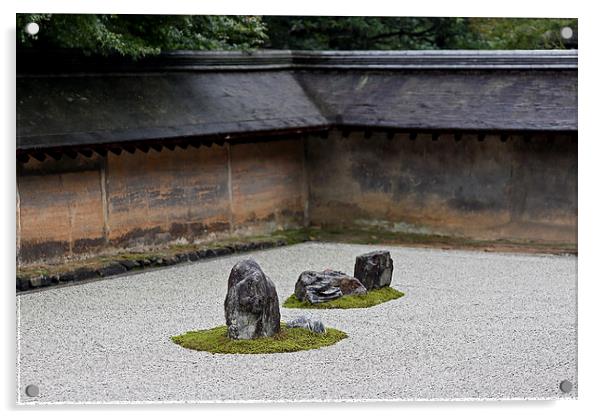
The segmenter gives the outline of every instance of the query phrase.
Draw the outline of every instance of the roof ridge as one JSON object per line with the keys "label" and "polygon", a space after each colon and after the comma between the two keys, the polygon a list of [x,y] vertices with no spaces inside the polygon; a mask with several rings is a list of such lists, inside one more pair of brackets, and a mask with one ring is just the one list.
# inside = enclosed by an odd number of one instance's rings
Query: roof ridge
{"label": "roof ridge", "polygon": [[157,56],[146,57],[137,61],[120,57],[88,57],[68,51],[55,51],[19,50],[17,62],[17,74],[72,73],[93,71],[98,72],[200,71],[232,71],[310,69],[373,69],[396,70],[429,69],[463,70],[470,69],[498,70],[513,69],[578,69],[578,50],[420,50],[386,51],[304,51],[278,50],[234,51],[177,51],[165,52]]}

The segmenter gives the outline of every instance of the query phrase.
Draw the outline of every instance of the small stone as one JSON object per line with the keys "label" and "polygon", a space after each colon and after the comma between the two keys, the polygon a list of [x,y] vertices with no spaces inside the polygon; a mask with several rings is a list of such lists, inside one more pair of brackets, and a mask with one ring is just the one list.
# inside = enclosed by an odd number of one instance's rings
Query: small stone
{"label": "small stone", "polygon": [[227,247],[222,247],[214,249],[214,253],[215,252],[217,256],[221,256],[228,255],[233,253],[232,249]]}
{"label": "small stone", "polygon": [[119,263],[113,263],[109,265],[99,269],[97,271],[100,276],[104,277],[116,275],[126,272],[127,270],[124,266]]}
{"label": "small stone", "polygon": [[205,257],[208,258],[212,258],[217,256],[217,254],[215,250],[213,249],[208,249],[206,250],[205,251]]}
{"label": "small stone", "polygon": [[75,281],[75,276],[74,272],[65,272],[60,274],[58,280],[62,283]]}
{"label": "small stone", "polygon": [[325,270],[321,272],[311,271],[304,271],[299,277],[295,286],[295,296],[300,301],[305,301],[314,304],[330,301],[341,297],[344,295],[361,295],[366,294],[367,290],[358,279],[352,277],[342,272],[330,270]]}
{"label": "small stone", "polygon": [[88,279],[96,278],[99,276],[98,272],[88,268],[80,268],[72,272],[74,282],[75,281],[80,281]]}
{"label": "small stone", "polygon": [[234,245],[234,250],[237,252],[242,252],[250,250],[250,246],[248,244],[244,243],[237,243],[235,244]]}
{"label": "small stone", "polygon": [[189,261],[193,261],[192,262],[200,260],[196,252],[191,252],[187,254]]}
{"label": "small stone", "polygon": [[363,254],[356,257],[354,273],[354,277],[358,279],[365,287],[368,290],[376,289],[385,287],[391,284],[393,268],[393,263],[389,251],[376,251],[364,254]]}
{"label": "small stone", "polygon": [[124,261],[120,261],[120,264],[124,266],[127,270],[131,270],[140,267],[140,266],[137,261],[131,260],[122,260]]}
{"label": "small stone", "polygon": [[198,250],[196,253],[198,257],[199,260],[207,257],[207,253],[206,250]]}
{"label": "small stone", "polygon": [[40,276],[33,277],[29,279],[30,288],[31,287],[36,288],[43,287],[51,285],[51,277],[46,275],[38,275]]}
{"label": "small stone", "polygon": [[25,291],[30,289],[30,282],[29,278],[17,276],[16,281],[16,289],[20,291]]}
{"label": "small stone", "polygon": [[38,276],[30,278],[30,283],[31,287],[36,288],[43,286],[43,283],[42,276]]}
{"label": "small stone", "polygon": [[233,267],[228,280],[228,291],[224,305],[226,321],[228,328],[228,337],[232,339],[251,339],[272,336],[280,331],[280,315],[278,298],[274,284],[265,274],[254,260],[248,259],[239,262]]}
{"label": "small stone", "polygon": [[168,257],[163,260],[163,264],[168,266],[177,264],[178,262],[178,258],[175,256],[170,256],[172,257]]}
{"label": "small stone", "polygon": [[318,319],[311,319],[305,316],[301,316],[299,317],[287,322],[286,326],[290,328],[303,328],[311,331],[315,333],[319,333],[321,334],[326,333],[326,329],[322,321]]}
{"label": "small stone", "polygon": [[52,277],[49,275],[43,275],[41,278],[42,286],[50,286],[52,283]]}

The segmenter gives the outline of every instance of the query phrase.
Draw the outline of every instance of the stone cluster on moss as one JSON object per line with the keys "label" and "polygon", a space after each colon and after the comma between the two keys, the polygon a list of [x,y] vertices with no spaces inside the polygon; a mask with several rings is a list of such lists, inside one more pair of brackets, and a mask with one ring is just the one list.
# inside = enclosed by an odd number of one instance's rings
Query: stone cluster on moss
{"label": "stone cluster on moss", "polygon": [[[294,293],[285,303],[284,307],[305,308],[358,308],[367,307],[399,297],[399,292],[390,288],[393,270],[393,261],[388,251],[379,250],[359,255],[356,259],[353,277],[341,272],[328,269],[322,272],[308,271],[302,272],[296,283]],[[368,292],[388,288],[383,292],[372,293],[368,296]]]}
{"label": "stone cluster on moss", "polygon": [[[348,336],[344,332],[324,326],[322,321],[303,316],[285,323],[280,323],[279,302],[275,286],[255,260],[248,259],[237,262],[232,269],[228,279],[227,294],[224,306],[226,325],[207,330],[192,331],[172,337],[172,341],[186,348],[214,353],[235,353],[240,354],[290,352],[319,348],[333,344]],[[389,252],[377,251],[357,256],[354,278],[339,271],[327,270],[322,272],[306,271],[301,274],[295,286],[295,293],[285,301],[284,308],[365,308],[401,297],[403,293],[390,287],[393,265]]]}
{"label": "stone cluster on moss", "polygon": [[306,301],[299,301],[294,294],[287,298],[283,304],[284,308],[309,309],[342,309],[367,308],[399,298],[404,296],[404,293],[391,287],[386,287],[369,291],[364,295],[352,295],[344,296],[340,298],[322,303],[313,304]]}

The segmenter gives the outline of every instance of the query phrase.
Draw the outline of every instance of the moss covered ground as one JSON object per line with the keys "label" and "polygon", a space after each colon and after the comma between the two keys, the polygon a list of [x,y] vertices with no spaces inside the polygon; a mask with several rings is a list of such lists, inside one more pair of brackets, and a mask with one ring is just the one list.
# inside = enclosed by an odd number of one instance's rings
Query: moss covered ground
{"label": "moss covered ground", "polygon": [[278,240],[284,241],[288,246],[308,240],[308,233],[304,230],[285,230],[266,235],[249,236],[234,238],[227,238],[199,244],[175,244],[145,251],[125,251],[100,255],[93,255],[75,260],[66,260],[53,263],[34,264],[17,267],[17,275],[25,277],[35,277],[41,275],[56,275],[82,268],[94,270],[115,262],[156,258],[169,258],[181,253],[216,248],[244,243],[272,243]]}
{"label": "moss covered ground", "polygon": [[179,253],[231,245],[236,243],[284,241],[288,245],[309,241],[344,243],[390,245],[452,249],[462,249],[491,251],[537,253],[566,254],[577,254],[576,245],[568,243],[541,243],[526,241],[512,241],[504,240],[482,241],[450,236],[393,232],[375,228],[360,228],[311,227],[309,228],[284,230],[265,235],[217,240],[201,244],[180,244],[142,251],[135,251],[112,253],[101,255],[90,255],[86,258],[66,260],[53,263],[30,264],[17,267],[17,275],[25,277],[33,277],[41,275],[53,275],[73,271],[80,268],[97,269],[110,263],[126,260],[138,260],[156,257],[163,258],[171,257]]}
{"label": "moss covered ground", "polygon": [[485,251],[506,252],[563,254],[577,254],[577,248],[575,244],[565,243],[540,242],[525,240],[507,240],[503,239],[491,240],[479,240],[462,237],[433,234],[412,233],[388,231],[381,228],[339,228],[331,226],[321,227],[311,227],[305,230],[309,241],[361,244],[388,245],[448,249],[479,250]]}
{"label": "moss covered ground", "polygon": [[294,352],[319,348],[332,345],[347,337],[347,333],[328,327],[325,334],[318,334],[302,328],[289,328],[282,324],[281,331],[274,336],[248,340],[234,340],[227,337],[227,326],[223,325],[207,330],[190,331],[170,339],[175,343],[188,349],[224,354],[260,354]]}
{"label": "moss covered ground", "polygon": [[388,286],[380,289],[371,290],[366,295],[347,295],[334,300],[322,303],[314,304],[304,301],[299,301],[293,293],[284,303],[282,307],[289,308],[314,309],[340,309],[365,308],[373,306],[402,297],[404,293]]}

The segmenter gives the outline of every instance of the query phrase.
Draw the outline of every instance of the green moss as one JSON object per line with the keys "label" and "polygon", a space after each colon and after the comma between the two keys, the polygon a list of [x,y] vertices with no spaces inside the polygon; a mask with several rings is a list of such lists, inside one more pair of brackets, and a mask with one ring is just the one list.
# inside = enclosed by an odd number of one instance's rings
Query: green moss
{"label": "green moss", "polygon": [[304,242],[309,240],[309,233],[308,229],[290,229],[288,230],[283,230],[272,233],[271,237],[275,239],[281,239],[285,241],[289,245],[300,243]]}
{"label": "green moss", "polygon": [[249,236],[228,238],[197,244],[178,244],[145,251],[123,252],[112,254],[97,255],[84,259],[70,260],[54,263],[32,264],[17,266],[17,275],[24,277],[34,277],[42,275],[53,275],[71,271],[81,268],[98,269],[109,263],[124,260],[135,260],[171,257],[179,253],[183,253],[251,242],[274,242],[282,239],[288,245],[309,241],[344,243],[390,245],[404,245],[424,247],[467,249],[491,251],[530,252],[558,254],[577,254],[576,244],[509,240],[496,240],[484,241],[465,238],[440,235],[396,232],[390,231],[380,228],[345,228],[334,226],[324,226],[323,228],[313,227],[302,229],[280,230],[268,235]]}
{"label": "green moss", "polygon": [[387,302],[404,296],[404,293],[393,288],[389,287],[382,288],[369,291],[366,295],[349,295],[330,301],[322,303],[314,304],[304,301],[299,301],[293,293],[284,303],[282,307],[289,308],[316,309],[338,309],[365,308]]}
{"label": "green moss", "polygon": [[28,278],[31,278],[39,276],[45,276],[50,275],[50,270],[46,268],[36,267],[30,267],[32,268],[19,269],[17,273],[20,276]]}
{"label": "green moss", "polygon": [[336,226],[324,226],[322,227],[310,227],[307,231],[310,240],[326,242],[385,245],[402,245],[460,249],[470,249],[490,251],[535,252],[542,252],[554,254],[577,253],[577,246],[571,243],[539,242],[527,240],[507,240],[503,239],[491,240],[479,240],[462,237],[431,234],[400,232],[389,231],[381,228],[357,228],[353,227],[342,229]]}
{"label": "green moss", "polygon": [[282,324],[281,331],[274,336],[249,340],[234,340],[227,337],[227,326],[221,326],[206,330],[192,331],[170,338],[173,342],[185,348],[213,353],[234,354],[258,354],[292,352],[314,349],[332,345],[347,337],[347,333],[327,327],[325,334],[318,334],[302,328],[289,328]]}
{"label": "green moss", "polygon": [[303,229],[285,230],[277,231],[271,234],[228,238],[197,244],[174,244],[160,248],[152,249],[145,251],[133,251],[91,256],[85,259],[60,261],[56,263],[46,264],[39,264],[17,267],[17,275],[25,277],[33,277],[43,275],[50,275],[73,271],[80,268],[98,269],[106,265],[117,261],[132,260],[136,261],[146,259],[160,258],[165,259],[180,253],[188,253],[192,251],[204,250],[247,243],[274,243],[279,240],[283,240],[289,245],[307,241],[308,237],[307,231]]}

